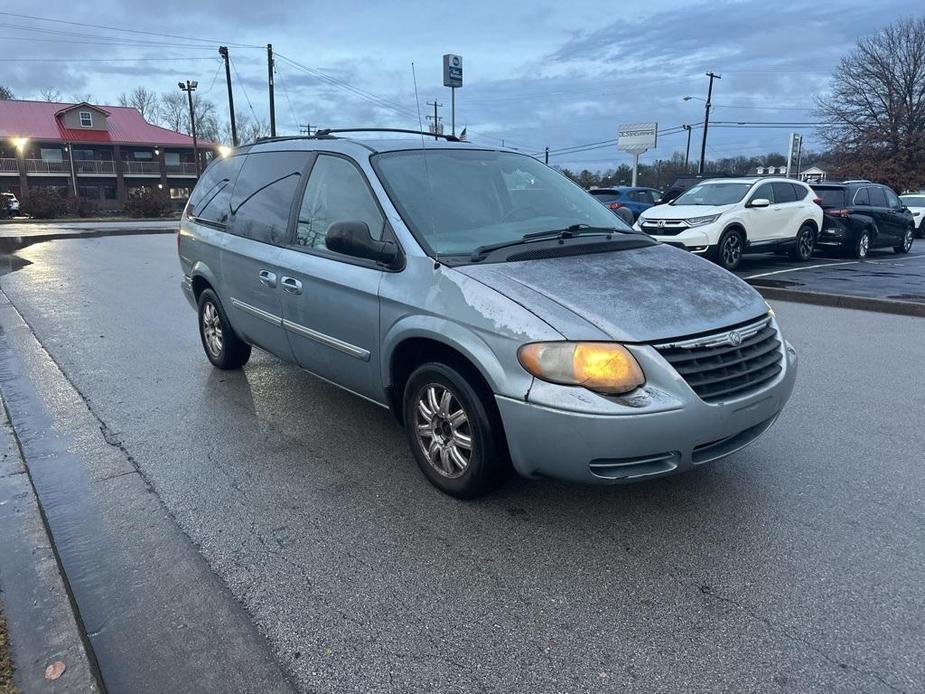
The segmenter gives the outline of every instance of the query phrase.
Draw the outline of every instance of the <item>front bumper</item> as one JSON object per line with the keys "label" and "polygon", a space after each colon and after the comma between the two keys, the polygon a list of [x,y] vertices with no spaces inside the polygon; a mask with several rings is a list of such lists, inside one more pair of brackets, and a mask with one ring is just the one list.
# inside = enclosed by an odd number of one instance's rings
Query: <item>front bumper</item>
{"label": "front bumper", "polygon": [[[679,376],[670,384],[656,382],[646,385],[648,405],[615,406],[606,414],[562,408],[496,396],[506,433],[513,464],[520,474],[529,477],[548,477],[589,484],[619,484],[684,471],[734,453],[752,442],[772,425],[791,395],[796,375],[797,359],[792,347],[783,341],[783,370],[771,384],[743,397],[718,404],[704,403]],[[662,385],[669,385],[670,393]]]}

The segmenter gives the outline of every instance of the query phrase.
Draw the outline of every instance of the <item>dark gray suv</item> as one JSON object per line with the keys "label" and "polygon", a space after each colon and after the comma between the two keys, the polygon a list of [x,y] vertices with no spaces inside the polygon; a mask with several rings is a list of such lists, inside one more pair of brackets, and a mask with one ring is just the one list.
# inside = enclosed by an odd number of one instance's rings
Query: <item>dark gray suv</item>
{"label": "dark gray suv", "polygon": [[449,494],[467,498],[488,490],[511,466],[520,473],[605,485],[647,478],[699,466],[743,448],[771,426],[792,392],[797,359],[761,296],[733,275],[690,253],[663,245],[630,228],[560,173],[521,153],[454,142],[348,139],[323,133],[321,137],[280,139],[244,147],[210,165],[195,188],[181,221],[178,243],[185,293],[196,310],[205,354],[217,368],[240,368],[256,346],[392,411],[405,430],[416,462],[432,483]]}

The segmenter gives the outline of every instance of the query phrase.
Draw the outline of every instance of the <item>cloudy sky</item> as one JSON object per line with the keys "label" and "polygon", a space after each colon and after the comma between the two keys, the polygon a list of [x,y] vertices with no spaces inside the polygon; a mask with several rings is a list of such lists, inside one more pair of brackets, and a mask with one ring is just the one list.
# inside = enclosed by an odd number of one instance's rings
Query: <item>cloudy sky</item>
{"label": "cloudy sky", "polygon": [[[416,127],[418,120],[411,66],[414,62],[422,115],[433,112],[425,103],[438,99],[449,132],[450,94],[442,85],[441,55],[450,52],[463,55],[465,86],[457,92],[457,130],[466,126],[473,141],[512,146],[534,153],[548,146],[555,150],[614,139],[618,123],[658,120],[661,130],[702,121],[708,71],[719,73],[711,121],[813,123],[813,97],[825,91],[831,70],[857,40],[894,18],[922,14],[920,3],[908,0],[806,2],[802,0],[759,2],[653,0],[625,2],[482,0],[454,3],[369,1],[291,2],[240,0],[159,0],[152,2],[97,0],[91,3],[5,0],[0,17],[0,80],[20,98],[39,98],[41,89],[58,89],[66,100],[90,93],[98,103],[116,103],[119,94],[141,84],[158,91],[176,90],[177,80],[198,79],[201,95],[226,108],[223,76],[215,47],[228,43],[235,67],[235,107],[267,119],[266,43],[272,42],[277,53],[277,117],[279,133],[296,133],[300,123],[327,126],[380,125]],[[711,127],[707,158],[785,150],[789,128]],[[578,168],[605,169],[628,160],[613,144],[552,156],[551,163]],[[643,161],[669,157],[686,144],[684,132],[661,137],[657,149],[644,155]],[[694,131],[691,160],[699,153],[699,130]],[[813,145],[813,127],[800,125],[809,145]]]}

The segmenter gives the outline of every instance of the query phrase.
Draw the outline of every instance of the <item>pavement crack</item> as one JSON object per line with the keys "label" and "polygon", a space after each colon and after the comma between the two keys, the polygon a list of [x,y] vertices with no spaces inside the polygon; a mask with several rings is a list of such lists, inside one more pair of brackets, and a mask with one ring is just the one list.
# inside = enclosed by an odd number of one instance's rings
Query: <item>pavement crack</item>
{"label": "pavement crack", "polygon": [[720,594],[714,591],[711,586],[701,583],[698,587],[701,594],[732,606],[750,618],[764,624],[768,629],[781,635],[786,638],[807,648],[827,662],[843,670],[847,670],[863,676],[872,677],[892,691],[902,694],[908,694],[907,690],[898,687],[890,683],[879,673],[873,670],[865,670],[830,655],[807,639],[783,627],[776,625],[769,619],[759,614],[749,607],[733,599]]}

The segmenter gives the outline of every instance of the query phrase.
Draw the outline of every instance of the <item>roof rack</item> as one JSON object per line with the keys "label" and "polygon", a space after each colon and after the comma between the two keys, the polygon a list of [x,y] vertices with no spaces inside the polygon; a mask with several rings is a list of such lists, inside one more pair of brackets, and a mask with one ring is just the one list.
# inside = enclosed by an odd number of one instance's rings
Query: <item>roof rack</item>
{"label": "roof rack", "polygon": [[382,132],[410,134],[441,138],[451,142],[459,142],[460,140],[457,136],[440,133],[432,133],[408,129],[392,128],[345,128],[333,129],[327,128],[317,130],[314,136],[320,138],[328,137],[335,133],[372,132]]}
{"label": "roof rack", "polygon": [[257,138],[253,144],[306,139],[334,139],[334,133],[375,132],[400,133],[418,135],[429,137],[442,138],[450,142],[461,142],[460,138],[454,135],[448,135],[441,133],[433,133],[408,129],[392,128],[340,128],[336,129],[329,128],[319,129],[312,135],[289,135],[265,137]]}

